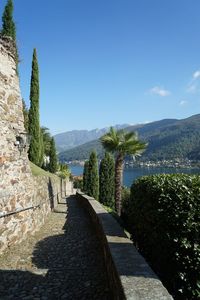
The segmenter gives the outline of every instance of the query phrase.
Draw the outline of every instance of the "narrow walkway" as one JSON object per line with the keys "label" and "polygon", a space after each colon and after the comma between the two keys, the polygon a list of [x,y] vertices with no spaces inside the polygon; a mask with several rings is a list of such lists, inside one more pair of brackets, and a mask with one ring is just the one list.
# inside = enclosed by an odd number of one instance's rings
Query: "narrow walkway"
{"label": "narrow walkway", "polygon": [[110,300],[102,254],[100,248],[99,242],[93,230],[89,219],[86,213],[78,204],[75,195],[67,198],[67,205],[63,203],[59,205],[55,212],[50,214],[44,226],[33,236],[29,236],[27,240],[18,245],[14,246],[6,253],[0,257],[0,299],[37,300],[74,299],[88,299],[108,299]]}

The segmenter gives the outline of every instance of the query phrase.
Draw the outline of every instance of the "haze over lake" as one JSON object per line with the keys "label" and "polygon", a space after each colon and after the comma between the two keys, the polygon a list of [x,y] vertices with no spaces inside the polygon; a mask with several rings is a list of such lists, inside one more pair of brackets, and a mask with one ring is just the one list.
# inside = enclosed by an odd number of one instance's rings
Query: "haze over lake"
{"label": "haze over lake", "polygon": [[[133,181],[142,176],[156,174],[171,174],[176,173],[195,174],[200,174],[200,169],[198,168],[176,168],[158,167],[154,168],[154,167],[149,168],[141,167],[126,167],[124,169],[123,184],[128,187],[130,187],[133,182]],[[79,165],[69,165],[70,170],[71,168],[72,175],[82,175],[83,173],[83,167]]]}

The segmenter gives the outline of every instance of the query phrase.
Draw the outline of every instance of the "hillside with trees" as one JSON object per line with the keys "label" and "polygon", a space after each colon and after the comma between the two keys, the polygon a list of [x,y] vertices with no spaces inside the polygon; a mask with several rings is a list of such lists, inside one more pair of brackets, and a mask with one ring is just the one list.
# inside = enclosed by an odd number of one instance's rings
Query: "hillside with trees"
{"label": "hillside with trees", "polygon": [[[127,131],[137,131],[140,139],[149,144],[145,152],[142,156],[141,160],[144,161],[150,160],[154,161],[159,160],[170,160],[175,158],[199,160],[200,158],[200,114],[184,119],[180,120],[172,119],[167,119],[146,124],[142,125],[131,126],[126,128]],[[104,151],[98,139],[88,143],[60,153],[58,158],[62,161],[83,160],[88,158],[90,153],[92,149],[95,149],[99,158],[102,158],[104,154]]]}

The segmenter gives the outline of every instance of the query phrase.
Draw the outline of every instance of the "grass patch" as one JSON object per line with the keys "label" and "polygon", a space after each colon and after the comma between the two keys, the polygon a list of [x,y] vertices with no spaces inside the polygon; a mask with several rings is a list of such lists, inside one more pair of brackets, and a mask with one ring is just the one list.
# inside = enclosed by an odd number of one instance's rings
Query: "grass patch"
{"label": "grass patch", "polygon": [[34,176],[44,176],[48,177],[57,178],[57,176],[53,174],[42,169],[31,162],[29,162],[30,164],[31,169],[33,177]]}

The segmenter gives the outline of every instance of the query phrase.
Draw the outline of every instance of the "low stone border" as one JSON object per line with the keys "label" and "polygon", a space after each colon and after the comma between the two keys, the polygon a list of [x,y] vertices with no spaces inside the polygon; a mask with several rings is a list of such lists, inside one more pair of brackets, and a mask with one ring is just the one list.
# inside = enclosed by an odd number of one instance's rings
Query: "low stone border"
{"label": "low stone border", "polygon": [[76,194],[80,202],[88,212],[94,225],[96,231],[101,241],[110,288],[113,295],[113,299],[146,300],[171,300],[173,299],[161,282],[144,259],[138,252],[131,241],[127,237],[123,230],[114,218],[104,209],[100,203],[93,198],[86,195],[78,191]]}

